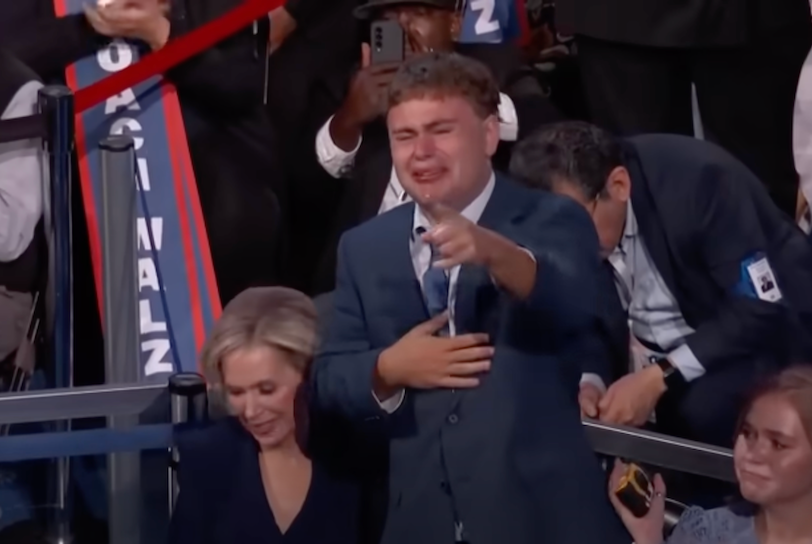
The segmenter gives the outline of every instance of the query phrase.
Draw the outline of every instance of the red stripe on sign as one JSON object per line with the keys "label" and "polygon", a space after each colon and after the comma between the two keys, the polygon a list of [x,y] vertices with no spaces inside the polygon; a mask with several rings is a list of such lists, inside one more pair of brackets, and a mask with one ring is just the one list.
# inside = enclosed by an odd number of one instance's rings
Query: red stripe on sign
{"label": "red stripe on sign", "polygon": [[185,266],[188,282],[193,330],[196,346],[201,345],[205,338],[202,310],[198,280],[195,268],[195,261],[192,236],[187,213],[183,188],[182,169],[179,148],[184,142],[177,140],[177,125],[181,123],[179,109],[176,97],[174,87],[164,81],[161,88],[165,115],[173,182],[174,186]]}
{"label": "red stripe on sign", "polygon": [[517,15],[520,30],[519,45],[524,46],[528,46],[532,38],[532,34],[529,23],[527,11],[526,0],[515,0],[515,8]]}
{"label": "red stripe on sign", "polygon": [[[196,261],[194,254],[194,244],[195,238],[191,226],[192,219],[187,215],[187,201],[194,215],[195,211],[200,212],[200,205],[196,193],[194,200],[188,190],[188,177],[191,166],[186,164],[186,159],[189,155],[188,146],[177,143],[187,141],[181,110],[176,90],[173,86],[167,84],[167,90],[164,96],[166,116],[170,140],[173,144],[172,152],[173,162],[177,164],[180,175],[180,181],[183,198],[178,204],[183,208],[183,214],[180,218],[183,222],[184,229],[182,236],[185,249],[188,242],[192,260],[187,262],[187,267],[190,263],[192,267],[186,269],[193,277],[194,290],[192,294],[192,317],[197,353],[201,350],[206,337],[206,329],[203,314],[204,310],[202,301],[203,291],[200,287],[198,280]],[[210,253],[201,253],[201,260],[211,262]],[[198,234],[198,240],[205,236],[205,231]],[[206,247],[208,252],[208,243]]]}
{"label": "red stripe on sign", "polygon": [[76,92],[75,101],[76,112],[82,112],[106,99],[154,76],[162,74],[173,67],[230,36],[284,3],[283,0],[247,0],[243,4],[217,19],[208,23],[169,43],[162,49],[146,56],[140,61],[104,79]]}

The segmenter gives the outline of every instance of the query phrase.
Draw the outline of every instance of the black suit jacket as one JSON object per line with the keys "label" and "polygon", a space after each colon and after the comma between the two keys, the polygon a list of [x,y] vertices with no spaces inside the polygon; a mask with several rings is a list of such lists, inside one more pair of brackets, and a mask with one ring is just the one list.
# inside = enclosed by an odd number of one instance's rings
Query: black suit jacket
{"label": "black suit jacket", "polygon": [[608,2],[600,0],[557,0],[556,5],[556,21],[560,28],[590,37],[614,42],[657,47],[694,47],[737,46],[750,42],[758,37],[771,34],[786,26],[810,20],[810,9],[807,0],[613,0]]}
{"label": "black suit jacket", "polygon": [[[387,130],[384,119],[380,119],[365,127],[362,142],[355,159],[353,172],[348,180],[319,267],[315,283],[315,293],[331,291],[335,284],[336,251],[339,239],[345,231],[377,215],[391,175],[392,163]],[[519,140],[543,124],[564,120],[562,116],[546,98],[540,85],[530,69],[525,65],[518,49],[513,44],[457,44],[457,52],[476,59],[490,68],[500,87],[513,101],[519,121]],[[506,171],[513,142],[501,142],[493,161],[497,170]]]}
{"label": "black suit jacket", "polygon": [[[729,445],[742,399],[760,376],[812,354],[812,248],[801,231],[774,204],[760,182],[744,165],[716,145],[691,138],[672,135],[645,135],[627,140],[627,164],[632,180],[632,204],[642,240],[652,260],[676,300],[687,324],[696,331],[687,338],[687,344],[708,373],[683,389],[667,393],[658,407],[658,422],[671,432],[695,439]],[[741,263],[758,251],[767,256],[784,297],[779,304],[735,294],[741,276]],[[613,346],[628,346],[628,336],[615,310],[610,326]],[[627,362],[617,357],[615,369],[603,369],[618,376],[627,373]],[[605,295],[606,308],[617,308],[617,292],[613,287]]]}
{"label": "black suit jacket", "polygon": [[403,403],[393,414],[386,414],[371,396],[373,369],[380,353],[428,316],[409,251],[415,204],[405,204],[345,233],[340,248],[338,277],[328,334],[314,365],[314,402],[319,410],[343,415],[358,427],[384,433],[389,445],[389,507],[383,544],[446,544],[454,541],[454,505],[471,541],[478,544],[573,544],[627,544],[628,538],[608,502],[603,474],[581,428],[576,396],[580,366],[569,359],[569,352],[588,336],[598,315],[596,276],[600,267],[596,234],[584,210],[566,198],[521,187],[500,176],[479,223],[530,249],[539,264],[536,285],[528,300],[519,302],[497,288],[482,267],[462,266],[458,280],[455,321],[458,333],[487,332],[496,350],[492,368],[477,388],[465,391],[407,389]]}

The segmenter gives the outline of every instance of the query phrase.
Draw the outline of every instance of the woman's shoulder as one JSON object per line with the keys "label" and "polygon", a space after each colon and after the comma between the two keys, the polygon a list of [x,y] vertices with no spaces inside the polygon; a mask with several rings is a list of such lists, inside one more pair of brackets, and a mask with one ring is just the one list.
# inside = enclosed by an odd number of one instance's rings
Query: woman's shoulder
{"label": "woman's shoulder", "polygon": [[185,472],[208,471],[211,467],[215,466],[222,470],[233,462],[234,458],[240,455],[245,441],[237,422],[229,417],[215,422],[201,428],[183,429],[178,430],[176,436],[176,444],[179,452],[181,469]]}
{"label": "woman's shoulder", "polygon": [[696,507],[689,508],[682,514],[674,531],[668,540],[668,544],[743,544],[751,542],[747,539],[752,530],[752,509],[737,505],[706,510]]}

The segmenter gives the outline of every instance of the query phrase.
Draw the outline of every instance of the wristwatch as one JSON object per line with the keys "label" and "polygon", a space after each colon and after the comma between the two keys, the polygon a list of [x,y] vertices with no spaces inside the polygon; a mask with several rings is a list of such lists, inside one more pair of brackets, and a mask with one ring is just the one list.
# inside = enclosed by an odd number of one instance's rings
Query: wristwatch
{"label": "wristwatch", "polygon": [[651,356],[650,358],[650,362],[659,366],[663,373],[663,377],[665,384],[668,389],[673,389],[683,385],[686,383],[682,374],[676,366],[666,357]]}

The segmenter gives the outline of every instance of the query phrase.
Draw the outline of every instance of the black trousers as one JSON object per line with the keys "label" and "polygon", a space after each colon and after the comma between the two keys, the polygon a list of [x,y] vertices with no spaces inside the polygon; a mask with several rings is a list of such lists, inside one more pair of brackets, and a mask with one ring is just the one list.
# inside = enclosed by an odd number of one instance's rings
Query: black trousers
{"label": "black trousers", "polygon": [[659,132],[693,135],[691,84],[695,84],[704,137],[721,145],[747,165],[765,184],[777,205],[790,215],[794,215],[798,183],[792,152],[792,120],[795,94],[801,68],[812,43],[812,28],[807,20],[766,37],[749,46],[711,49],[669,49],[620,44],[578,36],[578,56],[592,121],[616,133],[625,135]]}

